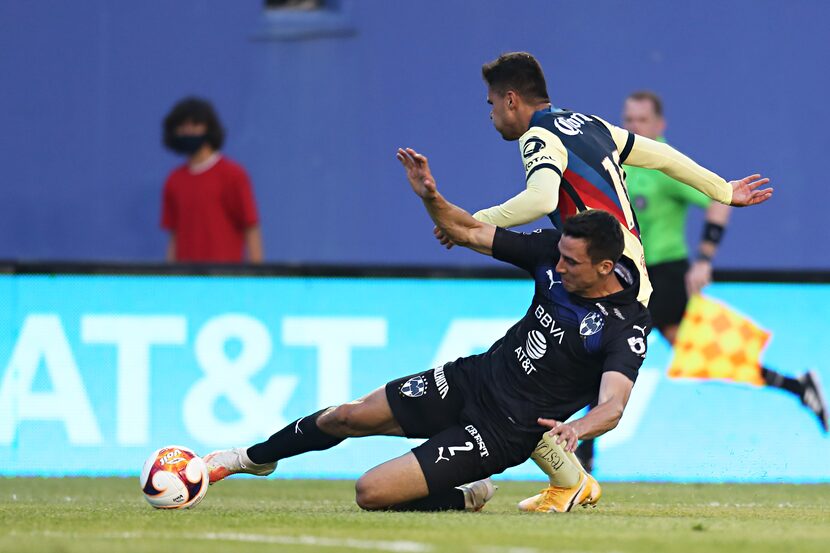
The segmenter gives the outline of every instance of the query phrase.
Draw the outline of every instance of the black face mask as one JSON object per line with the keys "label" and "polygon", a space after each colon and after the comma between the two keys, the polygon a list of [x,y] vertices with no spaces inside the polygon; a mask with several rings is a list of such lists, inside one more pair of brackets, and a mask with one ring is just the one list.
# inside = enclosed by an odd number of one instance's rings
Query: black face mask
{"label": "black face mask", "polygon": [[174,151],[180,154],[191,155],[197,152],[207,141],[207,134],[201,135],[178,135],[173,138],[171,147]]}

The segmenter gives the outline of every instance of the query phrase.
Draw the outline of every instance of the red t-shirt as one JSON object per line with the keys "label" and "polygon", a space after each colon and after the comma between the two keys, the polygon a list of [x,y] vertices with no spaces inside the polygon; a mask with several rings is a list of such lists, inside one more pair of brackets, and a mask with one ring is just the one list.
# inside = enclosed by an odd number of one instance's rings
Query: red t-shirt
{"label": "red t-shirt", "polygon": [[221,156],[213,166],[201,173],[192,173],[187,165],[176,168],[169,176],[164,186],[161,226],[176,235],[176,261],[207,262],[243,262],[245,230],[257,224],[258,220],[255,202],[249,177],[241,165]]}

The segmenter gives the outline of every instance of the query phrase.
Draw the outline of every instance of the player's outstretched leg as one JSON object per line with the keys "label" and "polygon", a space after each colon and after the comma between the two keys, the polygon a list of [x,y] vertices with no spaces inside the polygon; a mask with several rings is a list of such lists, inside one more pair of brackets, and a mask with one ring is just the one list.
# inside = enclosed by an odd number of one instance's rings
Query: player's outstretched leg
{"label": "player's outstretched leg", "polygon": [[556,443],[555,439],[545,432],[531,457],[540,469],[549,476],[549,485],[538,494],[522,501],[517,505],[521,511],[552,512],[567,512],[577,505],[595,505],[601,497],[601,488],[599,484],[582,466],[579,461],[573,453],[565,452],[561,445]]}
{"label": "player's outstretched leg", "polygon": [[243,473],[267,476],[274,471],[279,460],[307,452],[324,450],[335,446],[346,438],[373,435],[402,435],[402,431],[393,416],[387,400],[384,388],[380,388],[361,399],[335,407],[327,408],[292,422],[265,441],[246,448],[236,448],[214,452],[204,457],[208,469],[211,484],[234,474]]}
{"label": "player's outstretched leg", "polygon": [[431,494],[427,497],[396,505],[391,506],[389,510],[402,511],[430,511],[453,510],[464,510],[474,512],[482,510],[487,502],[491,500],[498,488],[489,477],[484,479],[461,485],[442,493]]}
{"label": "player's outstretched leg", "polygon": [[761,367],[761,374],[767,386],[778,388],[796,395],[801,401],[804,406],[816,416],[824,432],[828,432],[828,410],[818,373],[812,370],[806,372],[797,378],[791,378],[766,367]]}
{"label": "player's outstretched leg", "polygon": [[[356,502],[364,510],[431,511],[462,510],[479,511],[493,496],[496,489],[489,477],[478,450],[471,441],[466,441],[467,431],[458,426],[446,429],[406,454],[386,462],[365,473],[356,483]],[[482,479],[461,485],[465,476]]]}

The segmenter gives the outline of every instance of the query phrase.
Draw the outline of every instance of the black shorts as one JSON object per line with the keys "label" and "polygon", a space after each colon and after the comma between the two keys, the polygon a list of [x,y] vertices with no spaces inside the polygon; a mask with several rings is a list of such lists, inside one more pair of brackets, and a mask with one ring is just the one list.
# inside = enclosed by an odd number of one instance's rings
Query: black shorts
{"label": "black shorts", "polygon": [[687,292],[685,282],[685,276],[690,266],[686,259],[663,263],[648,266],[648,271],[653,288],[653,292],[649,301],[649,309],[654,327],[658,329],[680,324],[689,298]]}
{"label": "black shorts", "polygon": [[408,438],[428,438],[426,442],[412,449],[422,469],[431,494],[499,473],[528,459],[542,435],[518,430],[506,417],[485,413],[476,400],[476,378],[467,378],[465,369],[475,370],[475,364],[480,355],[457,360],[431,370],[391,381],[386,386],[386,395],[395,418]]}

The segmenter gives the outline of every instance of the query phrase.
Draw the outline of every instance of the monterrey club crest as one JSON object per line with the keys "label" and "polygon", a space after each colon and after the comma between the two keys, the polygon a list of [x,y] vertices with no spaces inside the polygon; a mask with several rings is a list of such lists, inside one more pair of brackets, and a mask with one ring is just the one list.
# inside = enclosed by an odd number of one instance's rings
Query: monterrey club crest
{"label": "monterrey club crest", "polygon": [[585,316],[581,322],[580,327],[580,336],[591,336],[601,331],[604,326],[604,319],[600,313],[592,311]]}
{"label": "monterrey club crest", "polygon": [[427,384],[423,376],[419,375],[411,378],[402,385],[399,390],[400,394],[403,396],[414,398],[425,395]]}

